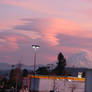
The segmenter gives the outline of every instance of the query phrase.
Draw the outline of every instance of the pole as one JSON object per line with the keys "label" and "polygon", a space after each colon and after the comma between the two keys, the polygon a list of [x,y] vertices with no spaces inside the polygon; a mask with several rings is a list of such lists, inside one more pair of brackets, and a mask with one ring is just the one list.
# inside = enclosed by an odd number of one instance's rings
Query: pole
{"label": "pole", "polygon": [[33,45],[31,46],[35,49],[34,58],[34,76],[33,80],[34,78],[33,83],[33,92],[35,92],[35,77],[36,71],[35,73],[36,69],[36,49],[40,47],[39,45]]}
{"label": "pole", "polygon": [[35,77],[36,71],[35,73],[36,68],[35,70],[36,66],[36,49],[35,47],[34,59],[34,81],[33,85],[34,83],[33,88],[34,92],[35,92]]}
{"label": "pole", "polygon": [[56,90],[56,82],[54,78],[53,80],[53,91],[55,92]]}
{"label": "pole", "polygon": [[16,92],[17,92],[17,78],[16,80]]}

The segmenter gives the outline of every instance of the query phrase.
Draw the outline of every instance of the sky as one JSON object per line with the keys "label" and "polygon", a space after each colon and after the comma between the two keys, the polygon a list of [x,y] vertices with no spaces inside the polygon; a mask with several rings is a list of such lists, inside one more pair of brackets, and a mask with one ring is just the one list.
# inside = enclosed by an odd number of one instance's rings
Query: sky
{"label": "sky", "polygon": [[57,56],[59,52],[62,52],[66,59],[67,59],[67,57],[83,49],[85,50],[92,51],[92,0],[0,0],[0,62],[3,62],[11,64],[15,64],[21,61],[21,63],[28,65],[32,65],[34,62],[34,50],[32,47],[33,44],[37,44],[41,46],[40,47],[37,51],[37,59],[36,63],[39,64],[45,64],[52,63],[56,61],[57,61]]}

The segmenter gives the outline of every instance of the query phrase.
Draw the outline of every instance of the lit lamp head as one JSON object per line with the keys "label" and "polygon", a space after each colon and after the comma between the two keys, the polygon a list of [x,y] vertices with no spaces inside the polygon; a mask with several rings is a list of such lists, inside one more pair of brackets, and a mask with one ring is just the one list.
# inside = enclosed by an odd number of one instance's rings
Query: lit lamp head
{"label": "lit lamp head", "polygon": [[41,47],[38,45],[31,45],[33,46],[31,47],[35,49]]}

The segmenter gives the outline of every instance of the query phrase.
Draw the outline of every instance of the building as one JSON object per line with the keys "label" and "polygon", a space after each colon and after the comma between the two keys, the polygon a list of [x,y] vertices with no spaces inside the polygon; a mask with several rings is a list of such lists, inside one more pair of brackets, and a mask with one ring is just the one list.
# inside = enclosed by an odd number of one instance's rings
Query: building
{"label": "building", "polygon": [[85,90],[85,78],[71,77],[64,77],[50,76],[43,76],[39,75],[33,76],[34,75],[29,75],[26,79],[25,77],[23,83],[23,87],[24,89],[28,89],[28,92],[33,92],[35,89],[35,92],[84,92]]}

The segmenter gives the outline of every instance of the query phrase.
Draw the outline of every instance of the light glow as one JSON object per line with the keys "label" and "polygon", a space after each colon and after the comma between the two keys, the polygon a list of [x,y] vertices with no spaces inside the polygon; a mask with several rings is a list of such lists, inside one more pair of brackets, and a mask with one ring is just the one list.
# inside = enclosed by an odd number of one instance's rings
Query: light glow
{"label": "light glow", "polygon": [[33,49],[34,47],[35,49],[41,47],[38,45],[32,45]]}

